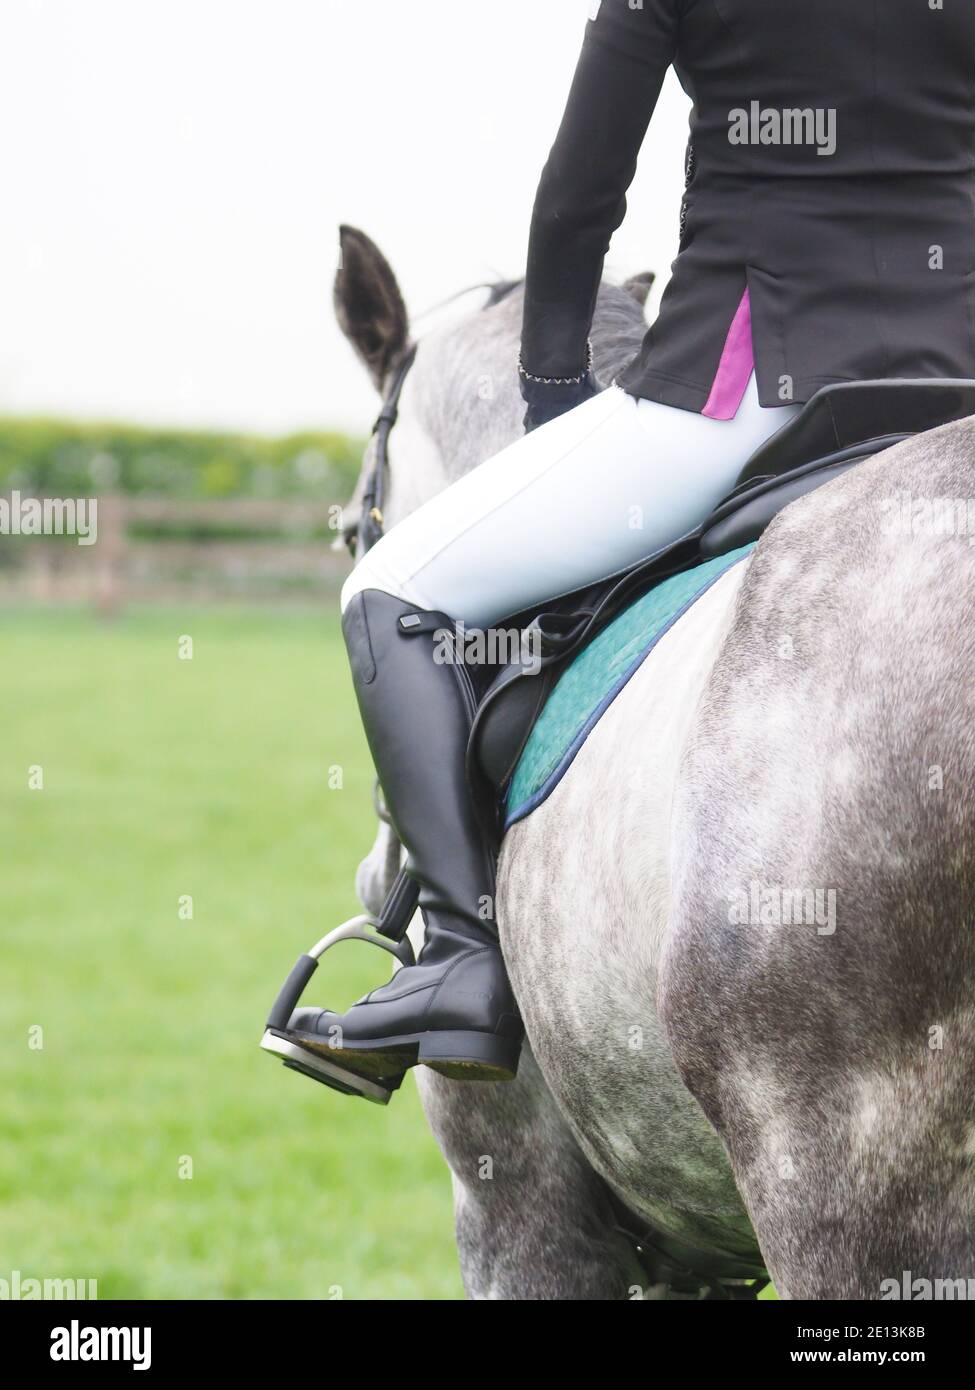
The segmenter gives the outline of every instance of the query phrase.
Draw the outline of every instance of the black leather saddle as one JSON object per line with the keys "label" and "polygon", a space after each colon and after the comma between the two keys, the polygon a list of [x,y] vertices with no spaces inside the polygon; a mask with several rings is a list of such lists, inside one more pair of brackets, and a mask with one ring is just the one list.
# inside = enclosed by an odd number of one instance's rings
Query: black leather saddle
{"label": "black leather saddle", "polygon": [[975,414],[975,382],[966,380],[893,380],[841,383],[819,391],[790,422],[764,443],[745,464],[734,490],[706,519],[701,534],[701,558],[711,558],[758,539],[774,516],[796,498],[832,479],[857,463],[914,435]]}
{"label": "black leather saddle", "polygon": [[821,390],[747,461],[734,488],[696,530],[618,576],[561,599],[544,610],[514,616],[505,625],[532,629],[542,655],[534,671],[517,664],[493,672],[481,695],[468,749],[468,774],[482,823],[496,845],[501,839],[503,796],[535,721],[565,663],[631,603],[666,578],[758,540],[773,518],[788,504],[868,458],[919,433],[975,415],[975,380],[891,380],[840,383]]}

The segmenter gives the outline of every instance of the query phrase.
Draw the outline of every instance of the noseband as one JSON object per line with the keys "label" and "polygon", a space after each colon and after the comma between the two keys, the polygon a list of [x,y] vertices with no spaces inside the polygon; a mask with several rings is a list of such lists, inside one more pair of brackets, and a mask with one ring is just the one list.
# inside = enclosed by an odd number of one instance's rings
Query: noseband
{"label": "noseband", "polygon": [[374,462],[363,493],[358,531],[358,545],[361,555],[369,550],[383,535],[385,521],[383,512],[388,468],[388,443],[393,428],[397,420],[401,395],[407,377],[416,357],[417,348],[415,344],[400,363],[372,431],[376,441]]}

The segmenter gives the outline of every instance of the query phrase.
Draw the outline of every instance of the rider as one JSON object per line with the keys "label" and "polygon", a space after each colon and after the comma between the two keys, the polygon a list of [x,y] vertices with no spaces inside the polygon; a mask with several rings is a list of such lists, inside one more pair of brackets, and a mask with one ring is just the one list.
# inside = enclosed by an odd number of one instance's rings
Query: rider
{"label": "rider", "polygon": [[[457,1078],[499,1079],[515,1073],[522,1031],[493,924],[494,867],[473,813],[463,770],[472,710],[463,666],[433,660],[432,632],[457,619],[477,628],[616,572],[689,530],[730,490],[745,459],[823,386],[854,379],[975,376],[973,170],[975,7],[886,0],[882,7],[826,0],[595,0],[561,127],[541,178],[531,229],[519,370],[528,434],[404,519],[363,558],[342,590],[343,628],[365,728],[387,804],[419,889],[426,939],[419,960],[343,1014],[301,1007],[288,1031],[352,1073],[388,1075],[423,1061]],[[694,106],[680,249],[659,315],[634,362],[606,389],[595,379],[588,338],[609,239],[624,217],[626,190],[666,71],[672,63]],[[635,504],[650,519],[642,531],[627,525]]]}

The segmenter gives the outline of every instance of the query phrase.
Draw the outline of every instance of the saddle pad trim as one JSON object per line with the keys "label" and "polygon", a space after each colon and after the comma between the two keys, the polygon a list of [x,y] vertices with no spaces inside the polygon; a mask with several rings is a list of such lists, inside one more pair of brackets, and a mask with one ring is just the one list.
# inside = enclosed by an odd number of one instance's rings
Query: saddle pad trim
{"label": "saddle pad trim", "polygon": [[[551,794],[565,775],[580,750],[599,721],[660,641],[704,594],[731,569],[749,557],[756,546],[751,543],[698,567],[709,572],[707,579],[667,618],[620,677],[596,705],[537,789],[513,810],[508,810],[504,824],[505,831],[537,809]],[[518,772],[517,768],[510,789],[516,790]],[[558,683],[549,698],[550,702],[558,692]],[[687,575],[676,577],[687,579]]]}

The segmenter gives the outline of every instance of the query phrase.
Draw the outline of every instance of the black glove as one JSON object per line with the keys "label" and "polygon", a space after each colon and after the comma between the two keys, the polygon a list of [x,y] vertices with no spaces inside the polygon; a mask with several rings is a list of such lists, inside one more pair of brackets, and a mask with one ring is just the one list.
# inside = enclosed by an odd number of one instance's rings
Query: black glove
{"label": "black glove", "polygon": [[553,379],[547,380],[530,375],[519,363],[519,377],[521,393],[528,407],[524,419],[526,433],[554,419],[590,399],[605,388],[596,377],[590,365],[578,379]]}

